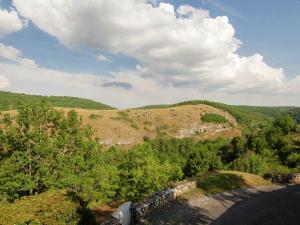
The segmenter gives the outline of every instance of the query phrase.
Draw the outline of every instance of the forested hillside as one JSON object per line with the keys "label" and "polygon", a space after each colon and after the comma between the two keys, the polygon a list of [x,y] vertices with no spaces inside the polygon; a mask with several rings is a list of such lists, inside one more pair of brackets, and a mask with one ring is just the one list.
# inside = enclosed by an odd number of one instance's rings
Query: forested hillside
{"label": "forested hillside", "polygon": [[44,101],[48,104],[53,107],[64,107],[73,108],[94,109],[102,110],[109,109],[113,109],[113,107],[92,100],[73,97],[69,97],[61,96],[63,97],[53,96],[44,96],[34,95],[20,94],[0,91],[0,111],[10,110],[18,108],[17,107],[18,103],[23,102],[21,103],[37,102]]}
{"label": "forested hillside", "polygon": [[[168,138],[162,133],[154,139],[148,139],[142,144],[137,145],[126,151],[122,151],[117,145],[106,150],[93,135],[93,131],[90,126],[82,124],[82,119],[74,110],[66,113],[56,110],[43,103],[37,104],[22,104],[18,106],[18,113],[15,117],[5,114],[1,116],[0,124],[0,224],[93,224],[93,209],[113,202],[138,201],[158,191],[186,178],[200,178],[211,170],[232,170],[262,175],[269,172],[300,172],[300,157],[299,126],[294,119],[286,115],[282,115],[266,125],[260,124],[260,128],[250,127],[241,135],[230,140],[219,138],[215,140],[196,140],[192,138]],[[205,120],[223,123],[224,119],[211,113]]]}

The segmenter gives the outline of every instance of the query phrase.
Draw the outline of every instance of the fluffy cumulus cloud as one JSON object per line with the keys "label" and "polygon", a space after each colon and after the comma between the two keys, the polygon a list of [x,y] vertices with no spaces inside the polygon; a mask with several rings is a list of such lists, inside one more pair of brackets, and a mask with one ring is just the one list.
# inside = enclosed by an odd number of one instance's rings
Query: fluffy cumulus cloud
{"label": "fluffy cumulus cloud", "polygon": [[8,60],[22,65],[26,67],[35,67],[37,66],[35,62],[33,60],[26,58],[25,59],[22,55],[22,53],[19,49],[13,48],[15,47],[5,45],[2,43],[0,43],[0,60]]}
{"label": "fluffy cumulus cloud", "polygon": [[2,37],[8,34],[19,31],[20,30],[26,25],[26,21],[20,19],[16,11],[12,9],[12,10],[9,11],[5,9],[1,9],[0,7],[0,37]]}
{"label": "fluffy cumulus cloud", "polygon": [[[235,37],[235,31],[226,16],[211,17],[208,11],[187,5],[183,5],[176,8],[170,4],[159,1],[139,0],[107,0],[85,1],[67,0],[63,1],[57,0],[13,0],[13,4],[22,16],[29,19],[42,30],[55,37],[63,44],[71,48],[81,46],[95,48],[115,54],[123,54],[136,59],[142,64],[134,71],[125,71],[114,74],[106,80],[101,80],[102,84],[96,86],[124,92],[130,95],[134,90],[137,94],[144,93],[135,98],[144,97],[145,101],[153,94],[152,100],[156,98],[155,92],[165,96],[171,93],[178,93],[185,96],[189,92],[189,98],[201,98],[205,96],[213,96],[217,93],[226,96],[240,96],[251,95],[255,96],[283,94],[293,92],[295,97],[300,95],[298,86],[300,77],[295,78],[292,82],[287,80],[281,68],[272,68],[265,63],[262,56],[258,54],[248,57],[239,56],[236,52],[242,42]],[[101,82],[97,79],[94,84]],[[105,60],[101,56],[99,60]]]}

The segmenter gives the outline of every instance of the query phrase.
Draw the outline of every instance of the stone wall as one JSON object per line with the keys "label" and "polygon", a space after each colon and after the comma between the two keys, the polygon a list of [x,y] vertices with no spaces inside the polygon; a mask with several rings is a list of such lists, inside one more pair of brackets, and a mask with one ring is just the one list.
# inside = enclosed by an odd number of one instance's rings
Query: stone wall
{"label": "stone wall", "polygon": [[186,180],[184,181],[183,181],[177,184],[172,188],[174,193],[174,198],[176,198],[176,197],[188,192],[196,188],[197,188],[197,182],[193,180]]}
{"label": "stone wall", "polygon": [[130,202],[126,202],[118,207],[117,211],[113,213],[112,217],[108,220],[100,224],[103,225],[127,225],[131,224],[131,219],[132,215],[131,211],[132,207],[132,203]]}
{"label": "stone wall", "polygon": [[159,192],[141,202],[134,204],[132,208],[132,221],[135,222],[139,222],[144,217],[151,211],[154,209],[163,205],[170,201],[175,200],[174,189],[167,189]]}
{"label": "stone wall", "polygon": [[264,178],[271,180],[274,183],[289,183],[300,184],[300,173],[295,173],[293,174],[266,174],[265,173]]}
{"label": "stone wall", "polygon": [[144,217],[155,208],[165,205],[166,203],[176,199],[176,197],[188,192],[197,187],[196,181],[190,181],[186,180],[179,183],[171,188],[166,189],[158,192],[150,197],[140,202],[133,204],[130,202],[125,203],[119,207],[117,211],[113,214],[111,219],[101,224],[102,225],[125,225],[134,224],[142,220],[143,216]]}
{"label": "stone wall", "polygon": [[300,173],[296,173],[292,175],[292,177],[293,183],[298,184],[300,184]]}

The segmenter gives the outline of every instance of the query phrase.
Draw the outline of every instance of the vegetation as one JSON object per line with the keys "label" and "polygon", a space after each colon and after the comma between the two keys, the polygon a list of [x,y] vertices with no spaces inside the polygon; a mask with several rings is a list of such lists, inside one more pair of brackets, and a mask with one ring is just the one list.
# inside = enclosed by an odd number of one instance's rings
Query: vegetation
{"label": "vegetation", "polygon": [[19,103],[23,103],[42,102],[42,101],[46,102],[49,106],[56,107],[78,108],[87,109],[93,109],[102,110],[113,109],[113,107],[94,101],[86,99],[79,98],[73,97],[66,97],[48,96],[30,95],[24,94],[20,94],[0,91],[0,111],[3,111],[16,109]]}
{"label": "vegetation", "polygon": [[247,106],[231,105],[203,100],[194,100],[192,101],[188,101],[175,104],[171,105],[153,105],[142,107],[140,107],[144,109],[159,108],[168,108],[177,106],[188,105],[194,105],[203,104],[212,106],[223,110],[228,112],[234,116],[239,123],[250,126],[254,126],[260,124],[266,124],[271,123],[273,119],[282,115],[282,114],[286,114],[290,116],[299,122],[300,120],[300,107],[267,107]]}
{"label": "vegetation", "polygon": [[208,114],[203,114],[205,115],[201,116],[201,120],[204,122],[209,123],[225,123],[229,122],[222,116],[217,114],[210,113],[206,113]]}
{"label": "vegetation", "polygon": [[89,119],[96,119],[104,117],[101,115],[97,115],[92,113],[91,115],[90,113]]}
{"label": "vegetation", "polygon": [[230,190],[234,190],[239,188],[251,186],[265,185],[269,185],[270,183],[271,182],[265,180],[261,177],[246,173],[239,172],[233,171],[217,171],[219,172],[211,173],[209,174],[200,178],[198,182],[198,188],[202,191],[206,193],[213,194],[222,192]]}
{"label": "vegetation", "polygon": [[69,199],[64,191],[50,191],[37,195],[31,196],[17,200],[13,203],[2,203],[0,206],[0,224],[4,224],[8,225],[13,224],[53,224],[64,225],[73,224],[77,224],[80,218],[77,212],[80,207],[80,205]]}
{"label": "vegetation", "polygon": [[[271,123],[265,124],[245,130],[243,135],[230,140],[219,139],[211,141],[198,141],[188,138],[181,139],[167,138],[163,135],[155,140],[147,139],[145,143],[138,145],[127,151],[122,151],[116,147],[105,150],[98,144],[99,140],[93,137],[93,130],[88,126],[83,126],[82,120],[75,111],[71,111],[66,114],[52,108],[45,103],[33,104],[24,104],[18,105],[18,114],[14,119],[7,115],[1,115],[0,139],[0,220],[23,224],[75,224],[79,222],[81,216],[77,208],[87,212],[91,209],[102,204],[113,201],[138,200],[183,179],[191,177],[201,177],[208,172],[222,169],[248,172],[261,175],[267,172],[278,172],[300,171],[299,157],[300,151],[296,122],[286,114],[277,118]],[[202,189],[218,191],[223,187],[229,189],[239,187],[244,182],[235,174],[222,174],[205,178],[202,182]],[[21,207],[23,211],[17,217],[10,211]],[[51,202],[56,199],[61,199],[51,207],[47,207],[47,201]],[[128,118],[126,112],[119,116],[123,118]],[[58,211],[54,211],[55,206]],[[42,209],[37,212],[37,208]]]}

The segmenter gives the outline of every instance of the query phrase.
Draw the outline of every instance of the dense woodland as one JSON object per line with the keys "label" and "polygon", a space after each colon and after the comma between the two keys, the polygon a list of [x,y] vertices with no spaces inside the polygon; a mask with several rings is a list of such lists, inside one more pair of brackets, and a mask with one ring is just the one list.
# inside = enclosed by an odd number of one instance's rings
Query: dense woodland
{"label": "dense woodland", "polygon": [[[300,156],[299,115],[297,111],[285,111],[259,124],[255,121],[252,125],[243,125],[243,135],[230,140],[196,141],[192,139],[177,139],[161,136],[154,140],[145,139],[145,143],[134,147],[127,151],[114,147],[107,149],[100,145],[98,139],[93,137],[93,131],[90,126],[82,126],[82,120],[74,110],[66,114],[52,108],[45,103],[26,103],[18,106],[18,114],[14,119],[7,114],[1,115],[0,136],[0,214],[7,214],[7,210],[13,209],[14,204],[20,204],[26,197],[30,201],[30,196],[39,196],[42,201],[53,200],[58,193],[69,196],[69,203],[64,202],[60,204],[74,204],[85,209],[91,209],[101,204],[113,201],[136,201],[185,178],[201,176],[209,171],[220,169],[242,171],[262,175],[269,172],[300,172]],[[60,224],[73,224],[80,219],[76,216],[78,211],[69,206],[66,213],[63,208],[58,216],[51,217],[53,223]],[[27,222],[40,221],[29,218]]]}
{"label": "dense woodland", "polygon": [[42,101],[46,102],[49,106],[56,107],[81,108],[84,109],[94,109],[101,110],[114,109],[114,108],[108,105],[91,100],[82,98],[63,96],[50,96],[32,95],[17,93],[6,92],[0,91],[0,111],[9,110],[15,110],[20,102],[25,103],[38,102]]}

